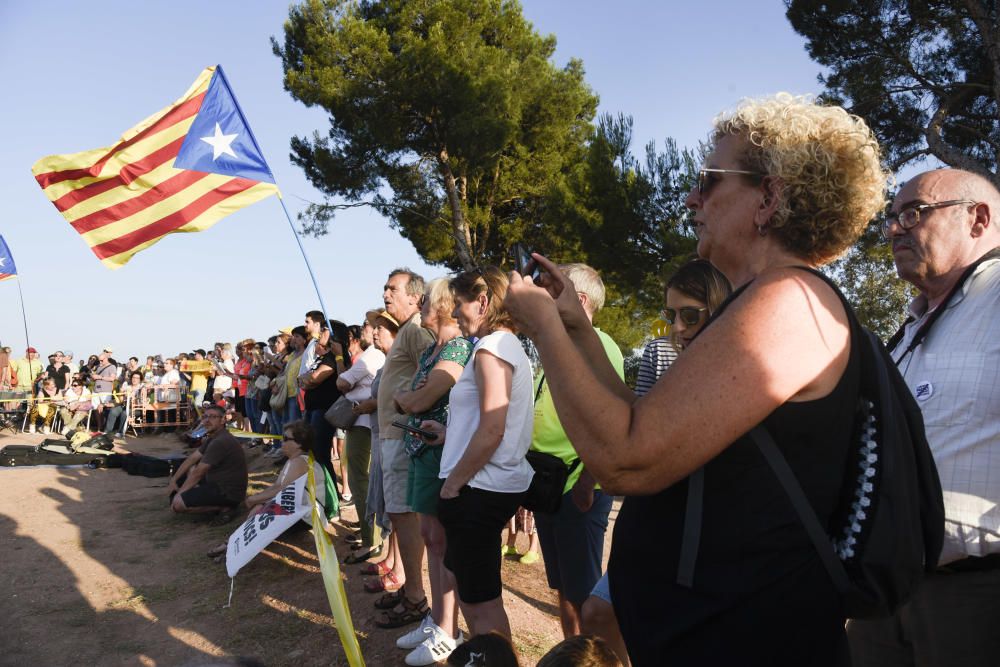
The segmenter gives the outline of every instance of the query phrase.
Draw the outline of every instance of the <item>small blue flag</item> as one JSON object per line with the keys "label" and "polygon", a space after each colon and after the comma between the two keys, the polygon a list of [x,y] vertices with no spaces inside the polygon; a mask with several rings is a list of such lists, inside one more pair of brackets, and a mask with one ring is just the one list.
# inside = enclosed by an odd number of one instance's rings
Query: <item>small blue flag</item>
{"label": "small blue flag", "polygon": [[13,257],[7,245],[2,236],[0,236],[0,281],[2,281],[13,278],[17,275],[17,272]]}

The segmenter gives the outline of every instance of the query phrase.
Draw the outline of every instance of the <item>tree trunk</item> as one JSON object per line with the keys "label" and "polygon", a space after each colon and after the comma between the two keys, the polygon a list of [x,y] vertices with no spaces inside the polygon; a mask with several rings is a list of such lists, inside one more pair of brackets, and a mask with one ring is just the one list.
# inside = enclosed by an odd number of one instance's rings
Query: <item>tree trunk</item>
{"label": "tree trunk", "polygon": [[443,177],[446,194],[452,211],[451,232],[455,245],[456,254],[464,270],[468,271],[474,268],[476,264],[471,249],[472,244],[468,225],[462,207],[462,200],[455,177],[448,162],[448,156],[447,149],[442,149],[438,155],[439,169]]}

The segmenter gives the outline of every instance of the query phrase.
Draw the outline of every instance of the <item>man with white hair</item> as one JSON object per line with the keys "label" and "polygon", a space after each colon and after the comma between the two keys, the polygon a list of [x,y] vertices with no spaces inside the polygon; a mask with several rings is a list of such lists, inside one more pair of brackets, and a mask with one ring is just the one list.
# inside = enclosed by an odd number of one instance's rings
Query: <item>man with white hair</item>
{"label": "man with white hair", "polygon": [[[560,617],[564,638],[581,634],[580,621],[582,605],[601,576],[604,540],[613,498],[598,488],[593,477],[585,470],[557,415],[551,395],[546,386],[543,368],[535,387],[534,427],[531,449],[558,457],[571,469],[559,510],[551,515],[535,511],[535,519],[549,587],[558,591]],[[575,263],[559,267],[574,287],[586,314],[591,321],[604,304],[605,287],[597,271],[585,264]],[[595,327],[607,355],[620,377],[624,376],[624,362],[622,353],[611,337]]]}
{"label": "man with white hair", "polygon": [[854,666],[924,665],[929,666],[960,665],[964,667],[995,665],[1000,653],[1000,513],[996,510],[1000,500],[1000,193],[990,181],[978,175],[955,169],[941,169],[922,173],[903,185],[883,225],[884,237],[890,242],[898,274],[919,292],[910,304],[908,320],[889,344],[892,355],[921,408],[930,445],[936,461],[943,490],[945,510],[945,541],[936,572],[928,575],[914,596],[891,618],[849,622],[848,630]]}

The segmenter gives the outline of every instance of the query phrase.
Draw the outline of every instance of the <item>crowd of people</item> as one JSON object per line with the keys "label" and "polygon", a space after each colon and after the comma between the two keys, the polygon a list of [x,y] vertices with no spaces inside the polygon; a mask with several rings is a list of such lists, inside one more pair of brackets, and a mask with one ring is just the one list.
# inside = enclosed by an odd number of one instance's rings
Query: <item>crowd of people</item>
{"label": "crowd of people", "polygon": [[[772,435],[823,526],[841,525],[861,379],[860,360],[837,288],[815,269],[841,255],[885,208],[888,179],[873,134],[863,121],[836,107],[782,95],[747,102],[716,120],[711,149],[687,199],[698,240],[698,255],[665,281],[663,316],[672,333],[648,343],[634,388],[624,383],[622,351],[592,323],[606,296],[599,272],[580,262],[558,265],[535,253],[541,274],[535,278],[486,266],[429,282],[406,268],[389,273],[379,306],[351,327],[311,310],[300,325],[260,343],[250,340],[189,356],[118,371],[107,348],[78,373],[62,353],[44,370],[33,348],[2,377],[44,399],[62,394],[67,425],[89,393],[96,406],[128,387],[160,386],[207,399],[202,419],[209,435],[169,483],[174,511],[233,511],[265,501],[279,486],[247,497],[244,449],[224,428],[228,399],[245,429],[281,435],[285,466],[276,485],[305,473],[308,452],[350,492],[359,512],[347,565],[362,565],[381,629],[413,627],[396,638],[408,664],[489,664],[486,654],[510,652],[511,630],[501,594],[502,533],[514,516],[535,528],[548,583],[557,593],[565,653],[601,655],[599,664],[700,665],[990,664],[994,650],[1000,526],[992,508],[1000,498],[991,455],[1000,444],[1000,341],[1000,233],[991,213],[1000,211],[1000,192],[983,176],[947,168],[912,178],[894,199],[881,227],[901,276],[918,290],[906,323],[889,347],[921,408],[946,495],[946,544],[937,570],[893,618],[847,622],[839,593],[780,484],[747,435],[760,424]],[[557,510],[524,514],[535,475],[529,452],[556,458],[568,471]],[[608,571],[602,571],[602,550],[614,495],[625,496],[615,527]],[[693,553],[687,550],[694,501],[700,509]],[[188,361],[210,361],[209,371],[186,371]],[[525,352],[526,339],[537,349],[537,368]],[[459,629],[460,614],[474,637],[467,639]],[[429,591],[421,581],[426,556]]]}

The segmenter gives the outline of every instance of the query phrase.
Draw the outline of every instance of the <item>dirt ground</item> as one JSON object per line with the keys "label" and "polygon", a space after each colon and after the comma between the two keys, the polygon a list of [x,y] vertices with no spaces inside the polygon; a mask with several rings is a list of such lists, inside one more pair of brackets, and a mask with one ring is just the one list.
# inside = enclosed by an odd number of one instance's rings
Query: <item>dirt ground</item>
{"label": "dirt ground", "polygon": [[[0,481],[6,501],[0,508],[0,617],[6,620],[0,643],[0,665],[209,665],[226,656],[253,656],[267,665],[347,665],[332,619],[318,567],[312,535],[307,532],[275,542],[237,575],[231,607],[225,608],[230,586],[224,566],[210,562],[205,550],[224,541],[240,522],[214,528],[205,520],[173,515],[167,508],[166,479],[131,476],[117,469],[39,467],[35,468],[0,468]],[[560,639],[556,595],[547,587],[541,562],[529,566],[510,559],[503,566],[504,600],[523,665],[531,665]],[[395,638],[408,629],[382,630],[375,627],[374,596],[364,592],[358,565],[340,566],[357,635],[367,666],[402,665],[405,652],[394,647]],[[158,456],[181,451],[183,445],[172,435],[128,439],[129,449]],[[255,449],[248,451],[252,488],[272,482],[278,470]],[[335,523],[328,528],[341,559],[350,552],[344,541],[345,527]],[[38,443],[43,436],[0,434],[0,446]],[[353,507],[344,509],[344,519],[354,519]],[[526,538],[520,535],[519,550],[526,550]]]}

